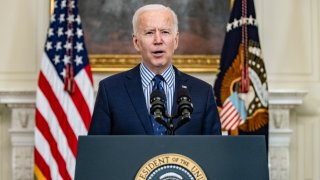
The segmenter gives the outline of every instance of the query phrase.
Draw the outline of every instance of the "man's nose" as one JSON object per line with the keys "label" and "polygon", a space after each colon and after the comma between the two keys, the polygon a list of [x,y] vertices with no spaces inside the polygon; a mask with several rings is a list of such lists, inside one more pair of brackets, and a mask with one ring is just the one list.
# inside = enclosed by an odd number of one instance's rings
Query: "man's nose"
{"label": "man's nose", "polygon": [[156,31],[155,34],[154,39],[154,43],[157,44],[162,44],[163,40],[162,41],[162,36],[160,31]]}

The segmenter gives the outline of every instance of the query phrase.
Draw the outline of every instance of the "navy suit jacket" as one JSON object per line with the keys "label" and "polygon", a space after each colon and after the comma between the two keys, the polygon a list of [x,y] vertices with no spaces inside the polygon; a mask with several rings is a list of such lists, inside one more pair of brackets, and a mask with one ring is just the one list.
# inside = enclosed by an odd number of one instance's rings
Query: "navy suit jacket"
{"label": "navy suit jacket", "polygon": [[[154,134],[151,120],[143,92],[139,65],[128,71],[111,76],[100,81],[93,114],[91,124],[90,123],[89,135],[152,135]],[[177,130],[176,134],[190,135],[211,134],[221,134],[221,128],[220,121],[216,105],[214,99],[212,86],[203,81],[179,71],[174,66],[175,74],[175,88],[174,101],[176,97],[177,88],[179,88],[183,85],[188,87],[194,110],[191,116],[191,120]],[[172,108],[172,112],[176,112],[176,102],[174,102]],[[173,119],[174,124],[179,119]]]}

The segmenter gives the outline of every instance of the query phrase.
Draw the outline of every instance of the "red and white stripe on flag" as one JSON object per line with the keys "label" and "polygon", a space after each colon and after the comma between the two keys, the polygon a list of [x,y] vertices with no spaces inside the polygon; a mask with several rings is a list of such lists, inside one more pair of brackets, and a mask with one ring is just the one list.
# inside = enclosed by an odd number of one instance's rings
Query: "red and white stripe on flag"
{"label": "red and white stripe on flag", "polygon": [[237,109],[236,108],[232,103],[228,97],[224,103],[222,109],[220,113],[220,118],[222,129],[229,130],[233,130],[237,128],[241,122],[241,117]]}
{"label": "red and white stripe on flag", "polygon": [[[77,4],[77,0],[56,0],[54,13],[52,16],[42,59],[36,95],[35,146],[34,150],[35,160],[35,174],[38,179],[74,179],[78,139],[78,135],[86,135],[88,131],[92,114],[94,101],[94,95],[92,75],[86,50],[84,44],[84,40],[80,18],[78,14]],[[69,78],[72,85],[72,90],[65,88],[65,80]],[[71,69],[72,73],[67,71]],[[68,66],[72,68],[67,69]]]}

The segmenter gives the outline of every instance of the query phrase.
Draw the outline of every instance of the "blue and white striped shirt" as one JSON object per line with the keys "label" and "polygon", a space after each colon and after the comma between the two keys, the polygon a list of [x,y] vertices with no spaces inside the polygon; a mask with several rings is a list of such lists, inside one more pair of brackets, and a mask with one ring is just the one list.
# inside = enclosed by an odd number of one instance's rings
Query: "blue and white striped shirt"
{"label": "blue and white striped shirt", "polygon": [[[171,111],[173,102],[173,96],[175,88],[175,73],[172,65],[171,65],[161,74],[166,82],[161,82],[162,87],[163,86],[165,93],[167,101],[167,110],[166,110],[169,115],[171,115]],[[150,95],[152,91],[153,85],[154,82],[152,80],[156,74],[151,71],[142,63],[140,65],[140,73],[142,82],[142,86],[145,98],[148,111],[150,111]]]}

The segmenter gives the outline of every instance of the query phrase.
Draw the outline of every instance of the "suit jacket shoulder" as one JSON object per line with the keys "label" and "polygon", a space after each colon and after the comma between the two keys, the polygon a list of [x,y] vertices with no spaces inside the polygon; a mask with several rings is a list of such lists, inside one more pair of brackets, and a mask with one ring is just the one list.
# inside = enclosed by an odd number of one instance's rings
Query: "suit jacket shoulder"
{"label": "suit jacket shoulder", "polygon": [[179,80],[182,84],[180,85],[191,85],[190,89],[191,88],[212,88],[212,85],[198,78],[185,73],[180,71],[176,68],[174,68],[177,76],[177,80],[176,81],[179,86]]}

